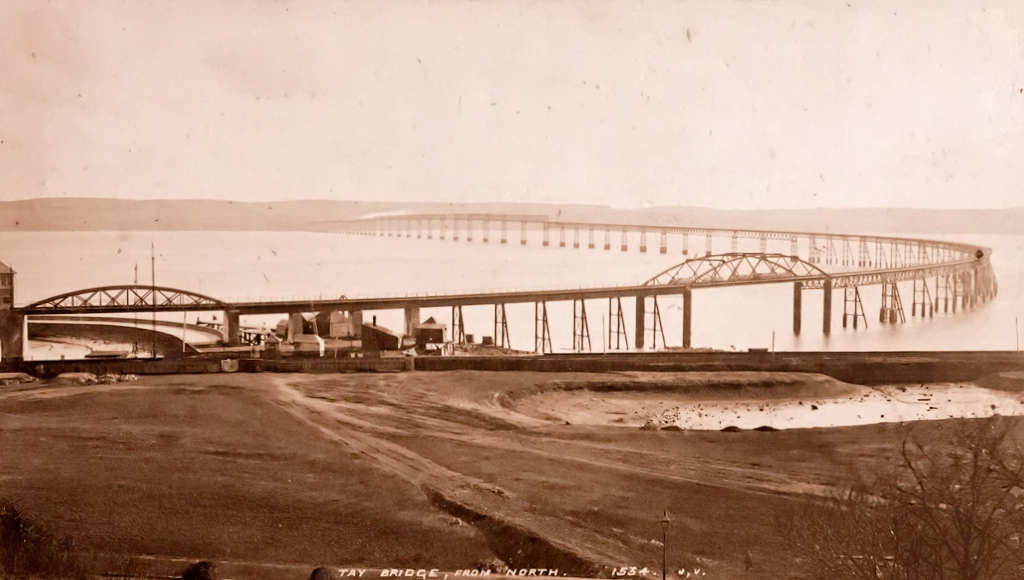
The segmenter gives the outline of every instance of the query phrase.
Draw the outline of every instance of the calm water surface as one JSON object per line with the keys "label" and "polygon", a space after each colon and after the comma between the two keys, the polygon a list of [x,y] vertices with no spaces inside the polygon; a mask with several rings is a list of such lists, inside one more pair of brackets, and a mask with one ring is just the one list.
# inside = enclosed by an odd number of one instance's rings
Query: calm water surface
{"label": "calm water surface", "polygon": [[[570,287],[639,283],[684,260],[680,240],[671,240],[669,254],[659,255],[656,236],[649,239],[648,254],[638,252],[638,237],[631,238],[628,252],[620,252],[618,235],[612,240],[614,251],[587,249],[559,248],[553,235],[552,247],[542,248],[538,237],[521,248],[517,232],[510,232],[509,245],[498,245],[495,231],[486,245],[478,231],[472,241],[434,240],[308,233],[208,232],[66,232],[0,233],[0,260],[13,266],[18,273],[16,303],[24,304],[53,295],[88,287],[133,283],[137,263],[139,283],[150,283],[150,243],[156,247],[156,284],[186,289],[226,300],[278,297],[325,297],[483,290]],[[991,247],[1000,293],[993,302],[970,311],[935,315],[933,319],[910,318],[911,283],[900,285],[908,319],[906,324],[884,325],[876,321],[882,293],[879,285],[861,288],[869,328],[841,328],[842,292],[834,293],[831,337],[822,335],[822,292],[805,290],[802,335],[792,335],[792,285],[786,284],[701,290],[693,292],[693,346],[723,349],[771,348],[774,337],[775,350],[1011,350],[1016,348],[1016,317],[1024,318],[1024,236],[930,236],[921,237],[962,241]],[[507,306],[513,348],[533,350],[533,304]],[[570,350],[572,342],[572,303],[549,303],[548,309],[555,350]],[[658,299],[668,346],[681,345],[681,297],[665,297]],[[492,335],[493,307],[465,307],[466,332],[477,336]],[[602,326],[607,324],[607,300],[587,301],[593,349],[603,349]],[[374,312],[381,324],[401,330],[402,312]],[[450,309],[425,309],[421,315],[449,323]],[[633,328],[634,308],[631,299],[623,302],[628,330]],[[253,317],[242,324],[273,323],[282,317]],[[788,241],[768,250],[788,253]],[[691,249],[703,251],[704,247],[691,239]]]}

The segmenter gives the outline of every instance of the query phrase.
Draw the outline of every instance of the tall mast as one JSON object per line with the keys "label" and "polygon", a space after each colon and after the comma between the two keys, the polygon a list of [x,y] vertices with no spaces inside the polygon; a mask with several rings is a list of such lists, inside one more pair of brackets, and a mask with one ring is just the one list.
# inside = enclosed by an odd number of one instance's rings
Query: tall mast
{"label": "tall mast", "polygon": [[153,346],[152,353],[154,360],[157,356],[156,337],[156,313],[157,303],[155,277],[155,244],[151,241],[151,281],[152,285],[151,290],[151,295],[153,303],[153,309],[152,318]]}
{"label": "tall mast", "polygon": [[[132,354],[137,357],[138,355],[138,333],[133,333],[133,347]],[[138,284],[138,266],[137,261],[134,266],[134,279],[133,283],[136,287]],[[134,326],[137,331],[139,329],[138,322],[138,312],[134,310],[133,314],[134,320]]]}

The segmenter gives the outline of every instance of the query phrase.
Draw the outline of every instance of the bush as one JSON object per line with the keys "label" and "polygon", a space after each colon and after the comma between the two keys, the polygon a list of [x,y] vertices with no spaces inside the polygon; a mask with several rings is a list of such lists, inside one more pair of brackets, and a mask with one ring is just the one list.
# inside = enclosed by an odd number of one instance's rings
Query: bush
{"label": "bush", "polygon": [[918,580],[1005,580],[1024,578],[1024,554],[1020,548],[1024,535],[1024,453],[1014,441],[1014,423],[998,417],[985,420],[957,422],[937,435],[925,438],[907,434],[894,461],[883,462],[875,471],[875,476],[823,501],[808,506],[788,523],[788,540],[815,577],[843,580],[893,579]]}

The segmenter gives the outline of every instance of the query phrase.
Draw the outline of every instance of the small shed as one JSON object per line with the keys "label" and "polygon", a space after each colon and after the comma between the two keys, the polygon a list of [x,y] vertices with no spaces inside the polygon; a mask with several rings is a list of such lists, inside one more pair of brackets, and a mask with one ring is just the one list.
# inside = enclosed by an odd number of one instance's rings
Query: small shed
{"label": "small shed", "polygon": [[428,344],[443,344],[445,340],[446,325],[439,323],[432,317],[416,326],[416,346],[422,347]]}
{"label": "small shed", "polygon": [[370,352],[394,350],[400,350],[402,346],[402,336],[394,331],[381,326],[376,325],[374,320],[374,323],[363,323],[361,337],[363,350]]}

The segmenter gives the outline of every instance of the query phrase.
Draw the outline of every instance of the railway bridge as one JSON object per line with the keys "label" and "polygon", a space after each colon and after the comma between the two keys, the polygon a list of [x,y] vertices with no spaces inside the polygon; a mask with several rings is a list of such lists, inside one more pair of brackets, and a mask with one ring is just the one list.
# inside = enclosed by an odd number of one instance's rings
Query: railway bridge
{"label": "railway bridge", "polygon": [[[664,296],[683,296],[683,348],[692,347],[691,316],[694,290],[757,284],[790,284],[793,289],[793,332],[800,334],[804,291],[823,291],[822,333],[831,333],[834,292],[842,292],[842,326],[864,327],[869,322],[860,297],[863,287],[880,286],[882,300],[877,320],[882,323],[904,323],[907,314],[899,284],[911,287],[911,317],[972,308],[995,298],[998,288],[987,248],[953,242],[871,235],[694,228],[669,226],[555,221],[543,216],[487,214],[426,214],[380,217],[344,222],[338,227],[342,233],[427,240],[508,244],[511,231],[519,233],[519,246],[568,247],[584,250],[611,251],[613,234],[618,234],[618,251],[648,252],[648,240],[655,237],[659,254],[680,253],[683,262],[644,281],[624,281],[624,285],[553,290],[436,294],[409,294],[401,296],[228,302],[186,290],[144,285],[109,286],[74,291],[0,311],[0,342],[4,360],[21,358],[28,316],[154,312],[223,311],[225,343],[236,345],[244,338],[239,317],[247,315],[307,313],[326,311],[404,310],[406,334],[412,334],[422,308],[450,307],[453,340],[465,342],[462,307],[485,305],[493,306],[495,345],[510,347],[506,304],[534,303],[534,352],[552,352],[547,302],[573,301],[573,348],[580,353],[591,349],[586,300],[607,300],[609,322],[605,344],[612,349],[630,349],[630,333],[634,348],[666,346],[658,299]],[[634,299],[634,329],[626,329],[623,300]],[[703,251],[693,251],[693,240],[703,240]]]}

